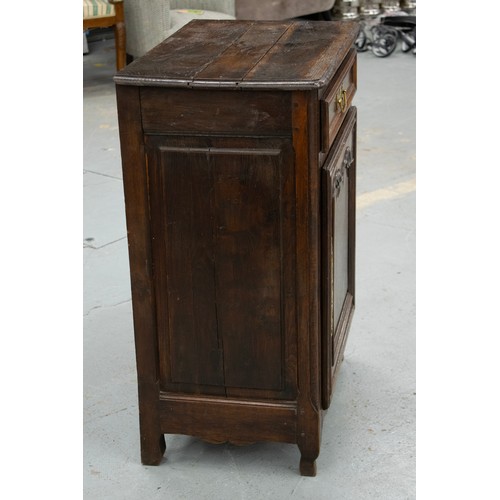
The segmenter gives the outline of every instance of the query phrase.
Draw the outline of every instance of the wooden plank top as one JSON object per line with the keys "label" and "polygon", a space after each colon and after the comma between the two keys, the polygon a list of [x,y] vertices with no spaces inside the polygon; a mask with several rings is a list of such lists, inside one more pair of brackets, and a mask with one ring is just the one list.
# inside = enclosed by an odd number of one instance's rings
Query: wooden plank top
{"label": "wooden plank top", "polygon": [[356,39],[359,27],[357,23],[345,21],[229,21],[195,20],[186,25],[143,56],[137,59],[115,75],[115,83],[125,85],[179,87],[226,88],[253,88],[310,89],[322,87],[328,83]]}

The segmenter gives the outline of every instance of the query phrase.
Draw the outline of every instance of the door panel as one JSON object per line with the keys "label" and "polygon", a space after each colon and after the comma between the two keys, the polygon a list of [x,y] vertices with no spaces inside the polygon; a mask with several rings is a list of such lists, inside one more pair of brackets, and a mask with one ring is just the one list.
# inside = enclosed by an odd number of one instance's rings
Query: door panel
{"label": "door panel", "polygon": [[356,138],[356,109],[350,109],[322,169],[322,338],[322,404],[325,409],[329,407],[333,388],[332,379],[342,354],[354,305],[354,256],[355,234],[355,193],[356,171],[355,152]]}

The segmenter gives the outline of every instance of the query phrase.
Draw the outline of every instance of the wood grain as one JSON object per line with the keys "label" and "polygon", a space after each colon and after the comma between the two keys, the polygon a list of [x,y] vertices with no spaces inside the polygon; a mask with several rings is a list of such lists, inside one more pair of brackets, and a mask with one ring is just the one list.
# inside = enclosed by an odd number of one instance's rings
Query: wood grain
{"label": "wood grain", "polygon": [[331,80],[347,52],[352,46],[360,29],[356,22],[300,21],[220,21],[196,20],[189,23],[152,50],[145,56],[134,61],[114,77],[117,84],[146,86],[220,88],[280,88],[284,90],[322,88]]}
{"label": "wood grain", "polygon": [[232,92],[217,90],[172,89],[167,92],[157,88],[143,88],[141,94],[143,128],[148,133],[171,133],[180,134],[189,132],[213,135],[227,134],[236,135],[290,135],[291,128],[290,109],[290,94],[281,92]]}
{"label": "wood grain", "polygon": [[294,284],[293,269],[283,267],[283,255],[291,255],[285,236],[293,235],[294,207],[292,203],[294,162],[291,140],[278,139],[206,138],[156,136],[148,135],[146,139],[149,176],[153,251],[152,257],[158,306],[157,321],[162,387],[195,393],[239,395],[282,398],[290,397],[295,391],[296,327],[289,314],[295,307],[290,291]]}
{"label": "wood grain", "polygon": [[147,187],[147,177],[141,121],[141,113],[138,89],[133,87],[119,87],[117,91],[118,116],[120,128],[120,139],[128,239],[136,356],[138,385],[139,389],[139,411],[141,435],[141,459],[144,464],[158,464],[165,450],[165,442],[159,427],[159,418],[156,408],[156,402],[159,396],[159,373],[155,315],[156,303],[153,291],[152,275],[151,240],[149,220],[149,205]]}
{"label": "wood grain", "polygon": [[198,398],[190,396],[175,396],[163,395],[159,403],[159,409],[162,429],[163,433],[187,434],[218,442],[233,441],[244,441],[248,442],[263,441],[276,441],[292,443],[296,443],[296,409],[294,404],[283,404],[252,401],[242,401],[227,399],[221,399]]}
{"label": "wood grain", "polygon": [[[350,108],[322,169],[322,264],[323,268],[322,283],[322,370],[324,382],[322,388],[322,405],[325,410],[329,407],[338,363],[342,355],[354,309],[355,222],[356,138],[356,108]],[[353,162],[346,168],[345,160],[348,147],[352,152]]]}

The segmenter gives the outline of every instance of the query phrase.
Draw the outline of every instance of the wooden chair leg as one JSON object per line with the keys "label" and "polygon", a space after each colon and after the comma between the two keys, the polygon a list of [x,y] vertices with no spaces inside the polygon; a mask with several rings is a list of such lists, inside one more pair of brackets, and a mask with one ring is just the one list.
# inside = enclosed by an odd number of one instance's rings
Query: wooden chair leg
{"label": "wooden chair leg", "polygon": [[115,3],[116,17],[116,23],[114,29],[115,38],[116,58],[116,66],[118,71],[122,69],[126,66],[126,37],[124,17],[123,7],[123,3]]}
{"label": "wooden chair leg", "polygon": [[116,60],[116,64],[117,70],[123,69],[126,65],[126,51],[125,30],[125,26],[123,22],[115,24],[115,31]]}

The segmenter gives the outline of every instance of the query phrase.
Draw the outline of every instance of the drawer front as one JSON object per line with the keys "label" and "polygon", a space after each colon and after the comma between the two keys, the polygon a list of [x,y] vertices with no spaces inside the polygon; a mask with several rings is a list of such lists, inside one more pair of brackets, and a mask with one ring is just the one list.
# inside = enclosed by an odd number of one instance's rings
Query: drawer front
{"label": "drawer front", "polygon": [[229,90],[209,90],[177,89],[146,87],[141,89],[141,103],[143,130],[149,134],[201,134],[206,135],[287,136],[291,135],[291,98],[289,92],[256,92]]}
{"label": "drawer front", "polygon": [[356,108],[351,107],[321,171],[322,195],[322,287],[322,396],[323,408],[328,408],[333,388],[334,376],[343,352],[354,307],[355,221],[356,163]]}
{"label": "drawer front", "polygon": [[326,153],[329,149],[350,107],[357,88],[357,61],[355,49],[351,49],[333,79],[325,93],[320,101],[321,123],[321,136],[322,152]]}

